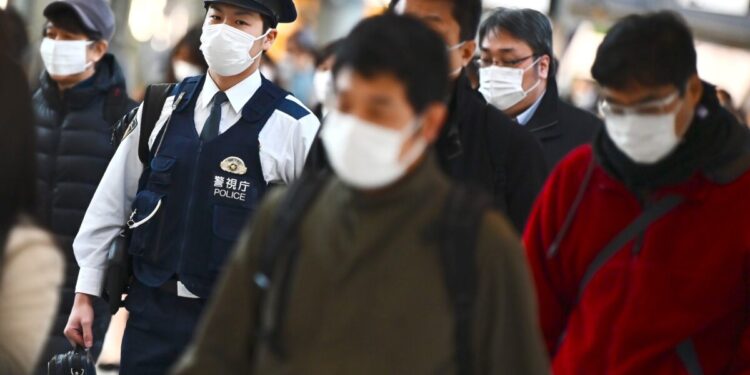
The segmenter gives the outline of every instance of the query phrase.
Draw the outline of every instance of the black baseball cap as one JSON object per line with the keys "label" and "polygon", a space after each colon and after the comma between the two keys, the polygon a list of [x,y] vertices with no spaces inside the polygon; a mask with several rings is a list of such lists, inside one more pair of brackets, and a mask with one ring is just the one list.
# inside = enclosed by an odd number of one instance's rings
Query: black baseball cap
{"label": "black baseball cap", "polygon": [[270,17],[274,24],[270,27],[274,27],[279,23],[290,23],[295,21],[297,17],[297,12],[293,0],[205,0],[204,3],[206,7],[215,3],[222,3],[232,5],[257,12]]}
{"label": "black baseball cap", "polygon": [[43,13],[45,17],[49,18],[59,12],[68,10],[72,10],[80,19],[86,29],[101,34],[104,39],[111,40],[115,32],[115,17],[109,5],[104,0],[58,0],[51,3],[44,9]]}

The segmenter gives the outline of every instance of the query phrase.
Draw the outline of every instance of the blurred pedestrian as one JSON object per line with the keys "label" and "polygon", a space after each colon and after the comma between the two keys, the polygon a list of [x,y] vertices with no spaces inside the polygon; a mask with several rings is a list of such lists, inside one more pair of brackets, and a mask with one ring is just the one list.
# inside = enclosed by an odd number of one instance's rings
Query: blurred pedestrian
{"label": "blurred pedestrian", "polygon": [[28,161],[34,160],[34,140],[33,115],[28,84],[23,71],[8,54],[14,52],[4,43],[6,34],[0,30],[0,130],[4,134],[0,139],[0,172],[4,176],[0,188],[0,374],[29,374],[40,359],[44,363],[48,358],[40,357],[53,323],[59,300],[59,289],[63,282],[64,260],[50,235],[37,227],[32,218],[35,212],[35,164]]}
{"label": "blurred pedestrian", "polygon": [[298,14],[291,0],[205,0],[207,11],[201,37],[201,49],[209,66],[208,74],[187,78],[174,87],[152,86],[130,127],[92,200],[74,244],[76,258],[87,276],[79,279],[75,304],[66,330],[68,337],[80,344],[91,345],[91,305],[101,297],[108,248],[126,224],[131,235],[128,251],[132,257],[133,275],[125,303],[129,316],[123,339],[120,371],[122,375],[164,374],[171,367],[192,337],[197,321],[243,225],[253,214],[264,195],[272,186],[289,184],[301,173],[309,147],[319,127],[319,121],[300,101],[263,77],[259,70],[261,56],[272,47],[278,34],[277,24],[294,22]]}
{"label": "blurred pedestrian", "polygon": [[176,44],[171,53],[169,63],[167,66],[167,71],[166,82],[181,82],[189,77],[199,76],[205,74],[208,69],[208,65],[200,49],[201,42],[200,39],[202,31],[201,25],[190,29],[182,39]]}
{"label": "blurred pedestrian", "polygon": [[581,145],[590,143],[597,131],[603,127],[602,121],[593,114],[577,108],[560,99],[555,76],[557,65],[553,53],[552,23],[547,16],[533,9],[511,9],[499,8],[483,21],[479,29],[480,57],[480,91],[487,100],[532,133],[542,145],[548,165],[552,167],[571,151]]}
{"label": "blurred pedestrian", "polygon": [[19,65],[23,66],[24,61],[27,56],[29,41],[26,29],[26,22],[14,7],[10,6],[5,9],[0,9],[0,35],[4,35],[5,43],[4,41],[6,55]]}
{"label": "blurred pedestrian", "polygon": [[292,34],[287,41],[286,50],[286,54],[282,60],[278,63],[278,67],[280,75],[285,88],[292,93],[307,106],[313,106],[315,103],[313,83],[315,68],[315,55],[316,51],[313,34],[309,29],[301,29]]}
{"label": "blurred pedestrian", "polygon": [[[41,223],[51,229],[67,258],[66,280],[62,293],[60,309],[45,356],[52,356],[69,350],[70,344],[63,334],[68,312],[73,304],[75,283],[79,275],[72,248],[72,242],[96,188],[115,150],[111,142],[113,124],[137,104],[128,98],[123,73],[115,57],[109,53],[109,43],[115,31],[115,18],[105,0],[64,0],[51,2],[44,10],[46,20],[40,52],[46,68],[40,78],[40,87],[33,96],[33,105],[36,116],[37,147],[36,152],[39,212]],[[100,313],[94,325],[98,340],[90,345],[95,359],[100,352],[103,335],[107,328],[109,320],[105,304],[99,303],[94,306]],[[102,277],[82,272],[80,277]],[[41,366],[39,372],[47,372]]]}
{"label": "blurred pedestrian", "polygon": [[691,31],[678,14],[663,12],[627,16],[612,27],[598,49],[591,73],[603,90],[600,105],[606,128],[597,135],[592,146],[582,146],[561,162],[553,173],[534,210],[524,239],[535,278],[543,331],[555,374],[747,374],[750,370],[750,237],[746,236],[750,221],[750,146],[750,132],[719,104],[715,88],[701,80],[697,73],[696,52]]}
{"label": "blurred pedestrian", "polygon": [[521,245],[510,224],[499,214],[491,211],[492,199],[457,186],[441,172],[430,146],[438,137],[446,115],[447,80],[433,78],[448,76],[449,70],[443,39],[412,17],[385,15],[368,19],[359,24],[342,44],[333,70],[337,88],[336,104],[331,108],[321,135],[333,167],[333,174],[307,175],[287,191],[275,191],[268,198],[240,245],[202,323],[200,333],[175,370],[176,374],[389,374],[548,374],[547,361],[536,322],[531,280],[524,262]]}
{"label": "blurred pedestrian", "polygon": [[[475,40],[482,10],[482,0],[452,0],[444,1],[422,0],[392,0],[391,9],[399,14],[408,14],[419,18],[442,36],[449,54],[451,71],[449,77],[451,89],[448,120],[436,144],[439,163],[450,176],[460,182],[476,184],[482,187],[493,196],[497,208],[508,215],[517,230],[522,231],[534,201],[543,184],[548,172],[547,165],[541,146],[528,131],[516,125],[502,111],[488,104],[472,86],[464,69],[474,58],[477,44]],[[406,58],[400,55],[392,58]]]}
{"label": "blurred pedestrian", "polygon": [[316,69],[314,79],[314,87],[315,97],[318,104],[313,110],[317,117],[322,121],[327,113],[326,104],[330,104],[335,95],[334,90],[332,69],[335,63],[335,54],[341,43],[341,39],[330,43],[320,50],[316,55],[315,63]]}

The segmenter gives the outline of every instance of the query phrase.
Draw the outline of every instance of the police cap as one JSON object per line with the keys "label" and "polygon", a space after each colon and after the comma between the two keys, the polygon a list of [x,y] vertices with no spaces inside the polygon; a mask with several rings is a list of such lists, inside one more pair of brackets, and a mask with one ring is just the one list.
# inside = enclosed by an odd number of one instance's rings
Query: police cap
{"label": "police cap", "polygon": [[275,27],[277,23],[290,23],[295,21],[297,17],[297,12],[293,0],[205,0],[204,3],[207,8],[210,4],[221,3],[232,5],[254,11],[270,17],[275,24],[271,27]]}

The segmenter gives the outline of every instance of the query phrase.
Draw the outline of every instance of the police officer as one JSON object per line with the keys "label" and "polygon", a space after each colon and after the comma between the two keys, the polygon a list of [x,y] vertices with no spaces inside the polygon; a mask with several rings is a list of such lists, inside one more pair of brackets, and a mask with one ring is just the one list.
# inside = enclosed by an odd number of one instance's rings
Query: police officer
{"label": "police officer", "polygon": [[[288,184],[301,172],[312,141],[320,126],[317,118],[295,98],[265,79],[259,71],[260,56],[272,46],[277,36],[276,24],[292,22],[298,17],[292,0],[205,0],[207,11],[200,47],[210,67],[206,75],[187,78],[174,89],[164,105],[148,141],[151,153],[145,169],[138,156],[141,126],[133,125],[133,130],[122,142],[95,195],[74,244],[74,248],[81,270],[76,289],[76,299],[65,332],[70,340],[88,347],[91,343],[92,300],[101,293],[108,248],[126,220],[133,231],[129,251],[133,258],[134,280],[125,304],[130,313],[122,344],[121,374],[161,374],[166,372],[190,340],[199,316],[241,228],[271,184]],[[137,124],[144,119],[142,105],[136,117]]]}

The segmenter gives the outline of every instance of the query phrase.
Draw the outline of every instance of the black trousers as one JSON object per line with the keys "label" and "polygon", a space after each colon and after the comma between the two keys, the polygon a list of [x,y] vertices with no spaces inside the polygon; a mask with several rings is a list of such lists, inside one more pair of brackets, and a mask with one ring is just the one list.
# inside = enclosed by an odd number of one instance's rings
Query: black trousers
{"label": "black trousers", "polygon": [[166,374],[179,358],[191,340],[206,300],[183,298],[162,290],[148,287],[135,281],[125,302],[129,315],[122,344],[120,375],[159,375]]}

